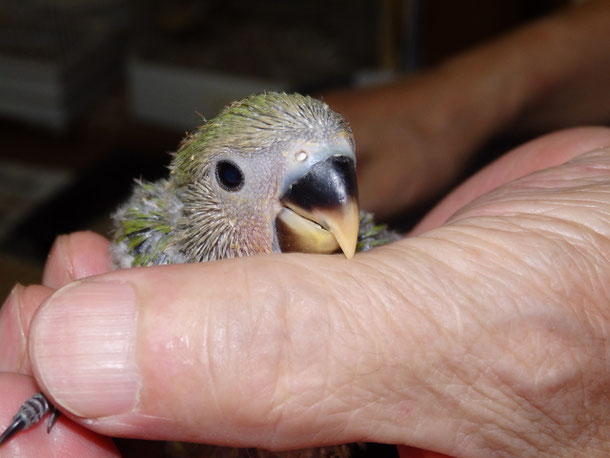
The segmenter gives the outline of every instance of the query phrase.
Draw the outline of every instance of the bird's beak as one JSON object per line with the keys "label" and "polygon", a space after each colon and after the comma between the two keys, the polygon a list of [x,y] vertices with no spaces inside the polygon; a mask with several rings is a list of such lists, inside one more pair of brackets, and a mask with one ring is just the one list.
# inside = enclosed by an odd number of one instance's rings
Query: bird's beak
{"label": "bird's beak", "polygon": [[276,220],[279,244],[282,251],[294,251],[314,253],[331,253],[340,248],[348,259],[353,257],[356,249],[359,226],[358,194],[354,161],[350,158],[342,155],[336,155],[314,164],[307,173],[288,186],[280,200],[283,207]]}

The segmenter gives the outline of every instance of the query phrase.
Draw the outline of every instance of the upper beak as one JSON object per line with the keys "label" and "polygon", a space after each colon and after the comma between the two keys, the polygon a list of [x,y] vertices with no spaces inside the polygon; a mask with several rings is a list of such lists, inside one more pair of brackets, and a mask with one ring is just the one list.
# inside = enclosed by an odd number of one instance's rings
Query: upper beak
{"label": "upper beak", "polygon": [[282,251],[296,251],[318,253],[331,253],[340,248],[348,259],[354,256],[358,237],[359,219],[358,194],[354,161],[350,158],[342,155],[335,155],[314,164],[306,174],[290,184],[280,199],[283,208],[278,216],[276,221],[279,242]]}

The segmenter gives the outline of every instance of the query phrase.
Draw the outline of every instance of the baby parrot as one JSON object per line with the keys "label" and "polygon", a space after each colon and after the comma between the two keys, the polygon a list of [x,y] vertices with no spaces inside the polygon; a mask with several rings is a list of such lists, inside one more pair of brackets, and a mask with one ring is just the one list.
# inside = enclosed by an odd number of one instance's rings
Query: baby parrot
{"label": "baby parrot", "polygon": [[[294,252],[331,253],[341,250],[348,259],[361,251],[396,240],[399,235],[373,223],[372,214],[359,211],[355,168],[356,160],[353,136],[345,119],[321,101],[302,95],[269,92],[250,96],[225,108],[219,115],[203,124],[182,142],[171,163],[169,177],[155,182],[138,181],[131,197],[114,215],[115,230],[111,250],[113,262],[117,268],[174,263],[201,262],[266,253]],[[194,451],[188,444],[173,443],[171,453],[190,450],[197,456],[227,457],[231,456],[334,457],[349,456],[349,446],[342,446],[273,454],[258,450],[241,450],[202,446]],[[9,427],[0,437],[0,443],[14,433],[35,424],[51,407],[42,394],[37,394],[40,409],[27,408],[34,398],[26,402]]]}
{"label": "baby parrot", "polygon": [[171,163],[169,178],[153,183],[140,183],[131,198],[115,215],[116,228],[113,258],[119,267],[172,263],[199,262],[264,253],[292,251],[331,253],[340,248],[350,259],[356,250],[359,220],[353,136],[345,120],[325,104],[312,98],[294,94],[266,93],[249,97],[228,107],[185,139]]}

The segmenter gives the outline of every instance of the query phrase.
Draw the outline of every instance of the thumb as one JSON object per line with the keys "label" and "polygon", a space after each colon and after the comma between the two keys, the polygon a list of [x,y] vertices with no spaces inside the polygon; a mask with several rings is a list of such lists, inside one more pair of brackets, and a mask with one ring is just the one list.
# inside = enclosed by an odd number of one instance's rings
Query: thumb
{"label": "thumb", "polygon": [[369,319],[370,330],[362,328],[361,316],[345,314],[346,308],[357,308],[366,296],[355,281],[346,281],[340,271],[365,268],[358,263],[333,256],[286,255],[257,257],[204,264],[177,265],[119,271],[75,282],[59,290],[41,307],[30,329],[30,359],[39,385],[60,408],[98,432],[111,435],[195,441],[267,448],[293,448],[366,440],[389,442],[399,437],[370,426],[381,411],[378,394],[369,388],[370,378],[382,374],[384,351],[374,349],[384,338],[375,334],[376,324]]}

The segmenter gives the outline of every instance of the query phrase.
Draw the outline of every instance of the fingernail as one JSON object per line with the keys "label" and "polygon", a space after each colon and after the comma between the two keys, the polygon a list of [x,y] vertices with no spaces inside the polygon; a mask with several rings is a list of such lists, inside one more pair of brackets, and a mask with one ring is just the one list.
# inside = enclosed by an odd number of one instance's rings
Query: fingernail
{"label": "fingernail", "polygon": [[140,384],[140,377],[136,362],[135,352],[137,328],[135,296],[133,288],[127,283],[93,281],[89,280],[70,284],[56,293],[44,304],[34,320],[30,333],[30,357],[38,381],[59,405],[76,415],[88,418],[97,418],[130,412],[136,406]]}

